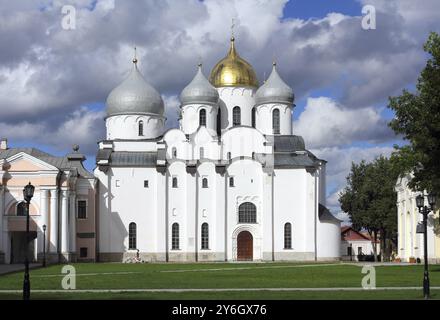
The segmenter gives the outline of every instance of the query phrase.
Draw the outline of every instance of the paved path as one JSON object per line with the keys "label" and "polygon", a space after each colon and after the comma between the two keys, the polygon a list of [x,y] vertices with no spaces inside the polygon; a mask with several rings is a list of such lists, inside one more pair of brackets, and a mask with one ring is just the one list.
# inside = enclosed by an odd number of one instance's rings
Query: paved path
{"label": "paved path", "polygon": [[[177,293],[194,292],[222,292],[265,291],[273,291],[277,292],[294,291],[363,291],[384,291],[391,290],[395,291],[402,290],[422,290],[422,287],[378,287],[374,289],[364,289],[361,287],[335,287],[331,288],[220,288],[211,288],[189,289],[173,288],[175,289],[84,289],[68,290],[58,289],[32,290],[33,293],[109,293],[152,292],[173,292]],[[0,293],[21,293],[23,290],[0,290]],[[437,287],[431,287],[431,290],[439,290],[440,287],[436,286]]]}
{"label": "paved path", "polygon": [[[24,264],[0,264],[0,275],[2,275],[14,272],[23,271],[24,271]],[[35,263],[31,263],[29,266],[30,269],[36,268],[41,266],[41,264]]]}

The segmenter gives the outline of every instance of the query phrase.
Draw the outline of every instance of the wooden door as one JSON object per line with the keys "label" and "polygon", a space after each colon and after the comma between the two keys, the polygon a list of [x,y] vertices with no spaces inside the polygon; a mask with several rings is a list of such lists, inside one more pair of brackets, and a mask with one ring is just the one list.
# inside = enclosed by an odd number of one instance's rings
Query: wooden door
{"label": "wooden door", "polygon": [[244,231],[240,232],[237,238],[237,260],[240,261],[252,261],[253,259],[253,238],[251,233],[247,231]]}

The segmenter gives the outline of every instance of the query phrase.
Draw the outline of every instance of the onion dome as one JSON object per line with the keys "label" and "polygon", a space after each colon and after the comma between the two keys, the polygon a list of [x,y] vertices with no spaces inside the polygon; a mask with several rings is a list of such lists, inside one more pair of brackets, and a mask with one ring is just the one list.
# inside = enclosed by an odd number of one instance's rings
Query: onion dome
{"label": "onion dome", "polygon": [[231,37],[230,49],[226,57],[219,61],[215,66],[211,72],[209,79],[212,85],[216,87],[258,87],[258,80],[255,72],[252,66],[246,61],[239,56],[235,49],[235,41],[234,37]]}
{"label": "onion dome", "polygon": [[255,96],[256,104],[258,105],[266,103],[274,103],[293,104],[294,100],[294,95],[293,91],[281,78],[278,73],[276,69],[276,64],[274,61],[273,65],[273,69],[269,77],[265,83],[258,89]]}
{"label": "onion dome", "polygon": [[204,75],[202,71],[202,66],[203,65],[199,64],[197,73],[191,82],[185,87],[181,93],[180,98],[182,105],[193,104],[217,104],[219,99],[219,95],[217,90],[211,85]]}
{"label": "onion dome", "polygon": [[164,104],[161,96],[144,78],[137,67],[137,59],[133,58],[133,69],[127,78],[118,86],[111,91],[106,101],[107,109],[107,115],[110,116],[121,114],[147,114],[164,115]]}

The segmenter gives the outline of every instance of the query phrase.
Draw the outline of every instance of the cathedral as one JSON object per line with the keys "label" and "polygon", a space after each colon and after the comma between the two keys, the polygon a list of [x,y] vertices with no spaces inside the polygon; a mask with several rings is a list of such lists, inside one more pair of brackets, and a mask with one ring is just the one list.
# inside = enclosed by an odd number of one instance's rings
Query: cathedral
{"label": "cathedral", "polygon": [[39,261],[44,247],[53,261],[111,261],[120,262],[138,260],[149,262],[264,261],[313,261],[336,260],[340,259],[340,223],[325,206],[326,161],[318,158],[306,149],[304,139],[292,132],[293,90],[281,79],[275,62],[270,76],[260,85],[253,67],[237,53],[233,36],[226,56],[216,64],[207,79],[199,63],[194,77],[180,94],[180,114],[178,128],[165,129],[164,103],[159,92],[150,85],[140,72],[136,57],[128,77],[108,95],[106,102],[106,138],[100,142],[93,175],[82,167],[83,157],[76,146],[71,154],[59,159],[33,149],[16,149],[0,148],[0,208],[1,218],[0,259],[7,263],[16,260],[23,240],[19,223],[23,211],[21,189],[30,173],[23,180],[23,171],[53,172],[53,180],[31,180],[36,186],[36,196],[31,206],[33,242],[28,248]]}

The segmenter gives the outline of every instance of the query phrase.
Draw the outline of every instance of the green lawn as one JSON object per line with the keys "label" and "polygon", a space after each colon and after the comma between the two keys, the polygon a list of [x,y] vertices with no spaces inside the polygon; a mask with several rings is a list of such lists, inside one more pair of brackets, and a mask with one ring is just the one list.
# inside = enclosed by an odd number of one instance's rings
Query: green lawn
{"label": "green lawn", "polygon": [[[189,264],[129,264],[104,263],[100,264],[73,264],[77,272],[76,289],[109,289],[210,288],[309,288],[360,287],[363,276],[361,266],[342,264],[320,264],[308,265],[288,263],[271,263],[245,264],[231,263]],[[422,290],[378,290],[376,291],[311,291],[291,292],[275,291],[214,292],[187,292],[183,293],[165,292],[82,293],[69,292],[61,293],[32,293],[32,298],[53,299],[415,299],[422,298]],[[423,266],[419,265],[409,266],[376,266],[376,287],[403,287],[422,286]],[[43,290],[52,289],[62,289],[61,282],[63,275],[61,271],[62,265],[54,265],[49,267],[31,270],[31,288]],[[22,289],[23,273],[22,272],[0,276],[0,290]],[[440,265],[432,265],[430,269],[431,286],[440,286]],[[0,293],[0,299],[22,298],[20,293]],[[440,298],[440,291],[432,290],[432,298]]]}

